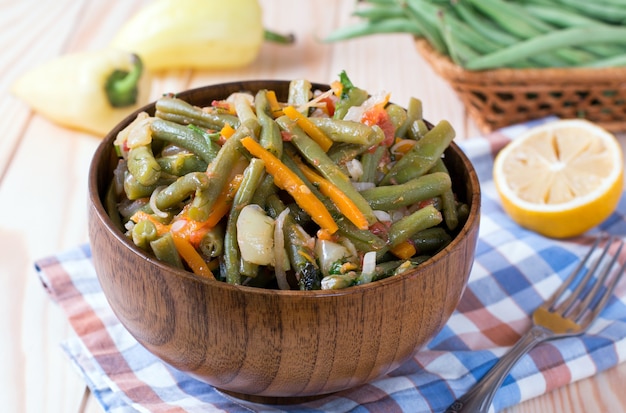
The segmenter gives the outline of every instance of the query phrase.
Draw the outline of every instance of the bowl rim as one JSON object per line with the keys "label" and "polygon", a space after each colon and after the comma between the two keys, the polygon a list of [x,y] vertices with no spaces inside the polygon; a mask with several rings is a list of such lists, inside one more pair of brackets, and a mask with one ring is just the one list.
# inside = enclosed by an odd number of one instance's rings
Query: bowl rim
{"label": "bowl rim", "polygon": [[[369,283],[336,290],[283,290],[230,284],[219,280],[212,280],[195,274],[189,271],[173,267],[155,258],[132,243],[119,229],[115,227],[104,206],[98,185],[99,169],[99,161],[110,148],[118,133],[140,113],[144,111],[153,112],[155,100],[135,110],[125,118],[103,137],[92,156],[88,173],[88,193],[89,207],[93,209],[95,213],[108,232],[128,250],[143,260],[147,261],[163,270],[176,276],[215,287],[255,294],[266,295],[292,296],[299,298],[306,298],[335,297],[345,295],[360,294],[371,289],[381,288],[388,284],[401,282],[405,279],[416,276],[417,272],[410,270],[404,273]],[[452,141],[450,147],[468,168],[467,172],[472,191],[467,200],[470,206],[470,211],[463,226],[448,245],[427,260],[420,264],[419,268],[430,267],[442,260],[449,251],[455,248],[474,227],[478,227],[480,219],[481,195],[481,189],[477,173],[472,163],[456,142]],[[247,86],[265,83],[270,84],[282,84],[291,82],[287,80],[267,79],[247,80],[212,84],[193,88],[176,93],[176,96],[184,100],[212,88],[219,87],[238,88],[245,91]],[[330,86],[322,83],[312,83],[313,87],[327,88]]]}

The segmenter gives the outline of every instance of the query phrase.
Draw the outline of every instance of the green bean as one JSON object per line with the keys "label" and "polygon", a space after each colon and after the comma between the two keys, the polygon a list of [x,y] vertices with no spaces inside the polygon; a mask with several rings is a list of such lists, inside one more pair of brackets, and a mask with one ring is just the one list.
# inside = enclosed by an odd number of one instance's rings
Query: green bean
{"label": "green bean", "polygon": [[142,185],[131,173],[127,172],[124,177],[123,188],[126,195],[130,200],[136,200],[141,198],[148,197],[152,194],[157,187],[170,184],[175,181],[176,178],[171,176],[162,174],[158,181],[150,185]]}
{"label": "green bean", "polygon": [[328,150],[327,154],[331,161],[338,165],[345,174],[348,175],[348,171],[345,167],[346,163],[354,159],[361,154],[367,150],[369,146],[355,144],[339,143],[340,144],[335,144]]}
{"label": "green bean", "polygon": [[582,1],[578,0],[557,0],[561,5],[570,7],[574,9],[580,14],[615,24],[623,24],[626,19],[626,10],[622,2],[617,2],[614,4],[606,4],[606,2],[594,3],[586,0]]}
{"label": "green bean", "polygon": [[209,142],[200,134],[196,131],[180,124],[161,119],[155,119],[150,125],[152,131],[153,139],[159,139],[173,144],[180,147],[188,150],[198,156],[208,164],[215,158],[220,149],[219,145],[214,142]]}
{"label": "green bean", "polygon": [[360,37],[378,34],[395,33],[405,33],[412,34],[420,37],[423,33],[419,26],[415,22],[404,17],[396,17],[383,20],[371,20],[363,22],[358,22],[348,26],[341,27],[335,30],[322,41],[328,43]]}
{"label": "green bean", "polygon": [[197,172],[206,170],[208,163],[193,153],[182,152],[174,155],[161,156],[156,159],[161,168],[162,172],[177,176],[182,176],[191,172]]}
{"label": "green bean", "polygon": [[161,169],[152,152],[151,147],[146,144],[130,149],[128,154],[127,165],[129,171],[137,180],[141,184],[147,186],[155,184],[160,178]]}
{"label": "green bean", "polygon": [[414,140],[418,140],[427,134],[430,129],[423,119],[419,119],[410,124],[407,133],[407,137]]}
{"label": "green bean", "polygon": [[206,220],[214,204],[229,178],[230,174],[224,172],[232,169],[232,167],[242,155],[240,151],[242,147],[241,143],[241,139],[254,133],[249,128],[247,123],[242,123],[232,136],[224,143],[215,158],[209,165],[207,169],[207,174],[210,178],[209,185],[195,197],[192,202],[189,211],[189,215],[192,219],[200,221]]}
{"label": "green bean", "polygon": [[359,122],[328,118],[318,117],[310,117],[309,120],[321,130],[334,142],[352,143],[371,146],[378,143],[380,137],[373,127],[367,125]]}
{"label": "green bean", "polygon": [[261,206],[263,208],[265,208],[267,199],[270,195],[275,194],[279,189],[275,186],[273,176],[267,173],[264,178],[257,189],[256,189],[251,203]]}
{"label": "green bean", "polygon": [[390,120],[394,127],[395,132],[395,136],[400,136],[397,131],[400,127],[406,123],[408,115],[407,114],[407,110],[401,106],[393,103],[386,104],[385,110]]}
{"label": "green bean", "polygon": [[201,172],[192,172],[180,177],[174,182],[165,188],[159,191],[155,198],[155,205],[161,210],[168,209],[178,205],[193,194],[198,194],[208,186],[209,177],[205,173]]}
{"label": "green bean", "polygon": [[254,138],[258,138],[261,126],[257,116],[253,110],[251,102],[248,97],[251,95],[244,93],[239,93],[234,95],[234,105],[237,116],[240,121],[240,125],[245,125],[249,131],[248,133]]}
{"label": "green bean", "polygon": [[454,130],[448,121],[442,120],[428,132],[397,162],[393,166],[387,173],[381,181],[381,185],[388,185],[394,183],[403,183],[413,178],[419,177],[428,171],[442,155],[445,150],[454,138],[455,134]]}
{"label": "green bean", "polygon": [[[287,213],[284,220],[283,229],[285,242],[285,246],[290,262],[292,268],[295,272],[300,290],[313,290],[320,289],[321,277],[321,271],[314,259],[315,254],[310,242],[308,242],[308,236],[301,226],[297,224],[291,213]],[[269,214],[276,219],[286,208],[277,195],[271,195],[268,199]]]}
{"label": "green bean", "polygon": [[406,16],[407,17],[405,9],[399,4],[390,4],[386,5],[374,5],[367,8],[355,9],[352,14],[354,16],[366,19],[371,22],[386,21],[395,18],[402,18],[406,21]]}
{"label": "green bean", "polygon": [[429,205],[410,214],[391,224],[388,234],[390,249],[410,239],[415,234],[422,230],[439,225],[443,220],[441,213],[436,208],[431,205]]}
{"label": "green bean", "polygon": [[241,185],[234,198],[228,217],[224,239],[224,247],[222,261],[222,266],[227,283],[234,284],[241,284],[240,264],[241,256],[237,240],[237,223],[241,210],[247,205],[249,205],[255,190],[263,178],[265,171],[265,165],[263,161],[257,158],[253,158],[248,166],[245,170]]}
{"label": "green bean", "polygon": [[167,120],[183,125],[194,124],[204,128],[216,130],[220,130],[227,124],[236,129],[239,125],[239,119],[234,115],[214,113],[192,105],[181,99],[169,96],[165,96],[158,99],[155,103],[156,111],[155,116],[162,119]]}
{"label": "green bean", "polygon": [[541,52],[553,50],[559,47],[575,45],[605,43],[624,44],[626,37],[626,28],[622,27],[598,27],[590,26],[588,27],[579,27],[564,29],[537,36],[508,47],[489,54],[484,55],[467,63],[466,67],[470,70],[482,70],[502,66],[518,59],[527,57],[535,54]]}
{"label": "green bean", "polygon": [[[312,93],[311,91],[312,85],[308,80],[302,79],[297,79],[291,81],[289,85],[288,92],[288,97],[287,101],[288,105],[294,106],[297,110],[301,106],[306,105],[312,97]],[[306,115],[309,113],[305,112],[302,114]]]}
{"label": "green bean", "polygon": [[334,119],[343,119],[350,107],[361,105],[369,96],[368,92],[354,85],[347,75],[345,71],[342,71],[339,75],[339,79],[342,86],[342,90],[340,98],[335,105],[335,110],[333,116]]}
{"label": "green bean", "polygon": [[154,254],[157,259],[178,268],[183,269],[184,266],[174,243],[171,233],[168,232],[149,243]]}
{"label": "green bean", "polygon": [[409,100],[405,113],[406,113],[406,120],[397,127],[396,134],[397,137],[404,138],[406,135],[410,125],[419,120],[422,120],[423,113],[421,100],[420,100],[412,96]]}
{"label": "green bean", "polygon": [[360,192],[374,210],[381,210],[388,211],[415,204],[415,203],[438,196],[451,190],[451,180],[448,172],[433,172],[410,180],[405,183],[396,185],[380,186],[364,190]]}
{"label": "green bean", "polygon": [[209,259],[221,256],[224,250],[224,231],[225,233],[224,225],[220,222],[209,230],[202,238],[199,243],[199,249],[202,254]]}
{"label": "green bean", "polygon": [[439,226],[433,227],[422,230],[416,233],[410,238],[418,253],[419,254],[433,254],[439,251],[449,244],[452,239],[451,235],[443,228]]}
{"label": "green bean", "polygon": [[322,289],[329,290],[335,290],[347,288],[358,284],[358,279],[360,275],[353,271],[343,274],[334,274],[326,276],[322,279],[321,283]]}
{"label": "green bean", "polygon": [[426,38],[432,47],[440,53],[446,53],[447,49],[439,28],[439,22],[437,21],[439,9],[425,1],[417,0],[406,0],[407,10],[411,12],[412,19],[417,25],[424,38]]}
{"label": "green bean", "polygon": [[328,156],[321,147],[287,117],[284,116],[277,119],[277,122],[282,129],[287,131],[292,135],[291,140],[293,144],[308,162],[324,177],[336,186],[347,195],[364,215],[370,224],[376,222],[377,220],[371,208],[367,202],[352,185],[349,179],[341,170]]}
{"label": "green bean", "polygon": [[261,127],[259,137],[259,141],[261,145],[270,152],[280,158],[282,151],[282,137],[280,131],[280,129],[270,114],[270,107],[267,98],[267,90],[259,90],[255,97],[255,105],[257,117]]}
{"label": "green bean", "polygon": [[363,169],[363,173],[359,180],[361,182],[376,183],[380,165],[383,159],[383,156],[387,154],[387,149],[383,146],[379,146],[372,152],[368,152],[364,153],[361,157],[361,161]]}
{"label": "green bean", "polygon": [[[437,194],[441,197],[444,221],[448,229],[452,231],[455,230],[459,223],[456,201],[455,195],[451,187],[444,190],[441,194]],[[444,173],[449,175],[449,171],[441,158],[439,158],[431,170],[432,173]]]}
{"label": "green bean", "polygon": [[149,220],[142,220],[133,226],[131,233],[131,237],[135,245],[143,249],[147,249],[150,248],[150,243],[158,238],[157,230],[155,224]]}

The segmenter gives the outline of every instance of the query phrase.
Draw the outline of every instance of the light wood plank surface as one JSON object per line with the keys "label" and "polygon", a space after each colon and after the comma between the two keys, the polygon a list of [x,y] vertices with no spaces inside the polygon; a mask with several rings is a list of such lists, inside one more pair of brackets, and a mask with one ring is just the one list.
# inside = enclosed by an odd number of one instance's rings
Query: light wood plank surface
{"label": "light wood plank surface", "polygon": [[[33,265],[35,260],[87,242],[86,204],[87,200],[86,176],[91,156],[99,142],[96,137],[59,127],[33,113],[28,106],[11,95],[9,87],[20,73],[63,53],[104,48],[122,23],[148,0],[90,0],[20,1],[0,0],[0,167],[0,334],[0,404],[2,411],[35,413],[100,412],[100,408],[89,395],[83,400],[85,385],[60,348],[61,341],[72,334],[60,310],[47,297],[36,276]],[[159,74],[154,80],[153,97],[194,87],[234,80],[265,78],[289,79],[303,78],[322,83],[332,81],[343,68],[358,85],[373,91],[383,89],[391,92],[395,102],[402,104],[414,95],[425,103],[425,117],[429,119],[447,119],[455,126],[460,140],[477,135],[478,131],[449,86],[426,65],[415,51],[410,37],[403,35],[383,35],[357,39],[329,45],[318,41],[333,29],[350,23],[355,0],[261,0],[266,27],[296,34],[297,43],[290,47],[264,44],[259,58],[248,67],[231,71],[198,72],[183,70]],[[626,411],[626,394],[619,389],[626,380],[626,364],[508,409],[508,413],[592,412],[596,413]]]}

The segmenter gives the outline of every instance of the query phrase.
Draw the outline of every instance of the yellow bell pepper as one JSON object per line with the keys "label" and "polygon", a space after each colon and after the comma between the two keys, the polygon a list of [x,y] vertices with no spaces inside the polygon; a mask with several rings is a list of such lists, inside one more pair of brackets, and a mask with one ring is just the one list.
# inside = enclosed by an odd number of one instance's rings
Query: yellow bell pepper
{"label": "yellow bell pepper", "polygon": [[290,44],[294,39],[287,37],[283,37],[265,30],[262,24],[262,10],[257,0],[154,0],[127,21],[114,37],[110,46],[136,53],[140,56],[148,69],[152,71],[171,69],[226,69],[242,67],[251,63],[257,56],[264,39]]}
{"label": "yellow bell pepper", "polygon": [[87,132],[103,137],[117,124],[134,111],[149,102],[151,83],[151,76],[144,68],[138,56],[120,50],[106,49],[99,51],[70,53],[49,61],[25,73],[17,79],[12,88],[13,94],[27,103],[37,112],[52,121],[62,126]]}

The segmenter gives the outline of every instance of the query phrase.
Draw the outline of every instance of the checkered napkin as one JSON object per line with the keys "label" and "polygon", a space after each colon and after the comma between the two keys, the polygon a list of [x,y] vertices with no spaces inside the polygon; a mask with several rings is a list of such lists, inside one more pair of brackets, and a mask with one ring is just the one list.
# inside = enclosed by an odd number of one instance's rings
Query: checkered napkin
{"label": "checkered napkin", "polygon": [[[105,411],[110,412],[282,412],[440,412],[481,378],[531,325],[529,314],[549,297],[588,249],[595,232],[567,241],[554,241],[523,229],[512,222],[501,209],[491,177],[493,156],[508,140],[543,120],[506,128],[490,135],[461,142],[463,149],[473,162],[479,175],[483,195],[481,224],[475,260],[467,289],[458,308],[442,331],[422,350],[398,369],[371,383],[303,404],[287,406],[269,406],[237,400],[163,363],[136,342],[114,316],[99,286],[87,245],[38,261],[36,267],[40,279],[52,298],[64,311],[76,334],[61,345]],[[550,391],[555,388],[595,374],[626,360],[626,282],[622,282],[600,318],[586,335],[543,344],[533,350],[516,365],[495,397],[494,406],[496,411]],[[622,196],[618,211],[596,230],[625,237],[626,222],[621,211],[626,211],[626,196]]]}

